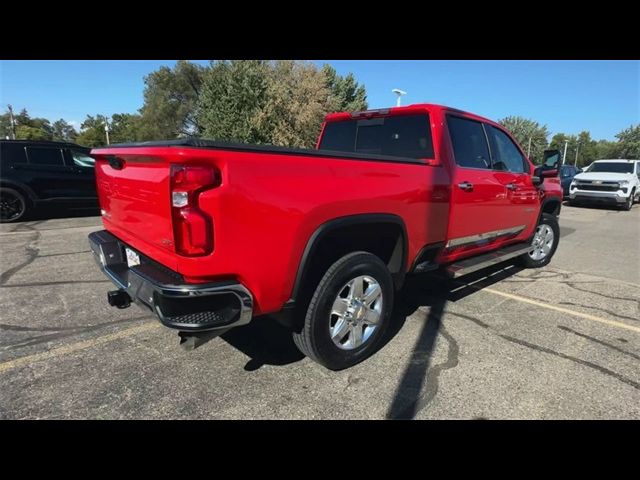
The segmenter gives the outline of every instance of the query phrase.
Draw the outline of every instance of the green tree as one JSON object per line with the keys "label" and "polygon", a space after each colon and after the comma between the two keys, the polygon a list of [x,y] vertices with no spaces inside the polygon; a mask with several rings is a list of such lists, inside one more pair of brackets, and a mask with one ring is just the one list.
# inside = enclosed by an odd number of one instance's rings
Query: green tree
{"label": "green tree", "polygon": [[555,149],[559,150],[563,155],[564,153],[565,143],[567,143],[566,158],[563,159],[563,163],[568,164],[573,164],[575,159],[575,154],[577,142],[577,136],[573,135],[567,135],[563,133],[558,133],[553,136],[549,146],[550,149]]}
{"label": "green tree", "polygon": [[620,143],[611,141],[603,140],[599,140],[596,144],[596,159],[614,159],[620,157]]}
{"label": "green tree", "polygon": [[110,143],[124,143],[133,142],[141,140],[141,135],[140,131],[141,127],[141,115],[133,114],[119,113],[121,114],[113,114],[110,120]]}
{"label": "green tree", "polygon": [[96,115],[95,117],[87,114],[87,117],[81,125],[81,130],[76,139],[76,143],[89,147],[96,147],[106,145],[105,125],[107,118],[103,115]]}
{"label": "green tree", "polygon": [[[16,127],[16,139],[49,140],[53,139],[53,128],[49,120],[42,118],[31,118],[26,109],[22,109],[19,114],[14,115],[14,119]],[[7,136],[11,137],[11,129],[8,111],[3,117],[1,124],[3,132],[2,139]]]}
{"label": "green tree", "polygon": [[75,128],[63,119],[59,119],[52,124],[52,139],[56,141],[75,142],[78,135],[78,133]]}
{"label": "green tree", "polygon": [[18,125],[16,128],[16,139],[27,140],[51,140],[51,136],[47,132],[40,128],[35,127],[28,125]]}
{"label": "green tree", "polygon": [[10,118],[8,111],[0,116],[0,139],[12,139],[12,134]]}
{"label": "green tree", "polygon": [[[578,145],[577,146],[577,166],[582,167],[591,164],[593,161],[598,159],[597,141],[591,139],[590,132],[586,131],[581,131],[577,138]],[[573,163],[576,163],[576,159],[574,155],[573,159]]]}
{"label": "green tree", "polygon": [[351,74],[340,78],[331,67],[318,68],[313,63],[297,61],[283,61],[233,60],[229,61],[214,61],[204,74],[200,97],[196,109],[196,121],[203,136],[221,140],[303,147],[313,147],[317,138],[323,118],[328,112],[340,110],[361,110],[367,108],[365,88],[357,84]]}
{"label": "green tree", "polygon": [[620,132],[616,135],[619,145],[619,157],[627,159],[640,159],[640,124],[632,126]]}
{"label": "green tree", "polygon": [[198,135],[200,130],[196,120],[196,114],[195,109],[199,96],[205,69],[200,66],[187,61],[178,61],[173,69],[164,66],[145,77],[144,104],[140,111],[141,117],[138,136],[144,140],[156,140],[173,139],[179,136],[192,135]]}
{"label": "green tree", "polygon": [[344,77],[337,74],[336,70],[332,66],[325,64],[322,69],[322,72],[326,78],[325,83],[330,92],[331,97],[328,104],[328,109],[333,112],[340,111],[357,111],[366,110],[368,107],[365,85],[359,85],[351,72]]}
{"label": "green tree", "polygon": [[544,151],[548,146],[548,140],[549,132],[546,125],[542,125],[532,120],[517,116],[509,116],[500,120],[499,123],[505,127],[515,138],[525,153],[529,153],[529,142],[531,142],[529,158],[535,163],[542,163]]}
{"label": "green tree", "polygon": [[267,133],[270,144],[295,147],[314,147],[323,119],[328,109],[328,91],[323,72],[317,69],[315,65],[305,62],[285,61],[277,61],[272,66],[267,77],[267,102],[256,118],[260,130]]}
{"label": "green tree", "polygon": [[196,121],[203,136],[221,140],[254,143],[269,143],[271,139],[269,133],[271,119],[265,118],[261,114],[267,105],[269,84],[268,76],[270,66],[268,62],[255,60],[242,60],[238,61],[213,61],[204,76],[201,91],[196,110]]}

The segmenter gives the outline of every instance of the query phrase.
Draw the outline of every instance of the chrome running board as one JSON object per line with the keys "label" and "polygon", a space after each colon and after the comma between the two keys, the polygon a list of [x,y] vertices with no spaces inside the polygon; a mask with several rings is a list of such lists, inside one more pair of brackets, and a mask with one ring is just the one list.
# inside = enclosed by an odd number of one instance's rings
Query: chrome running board
{"label": "chrome running board", "polygon": [[531,248],[530,244],[519,243],[495,251],[458,261],[447,266],[445,268],[451,278],[457,278],[505,261],[519,256],[528,252]]}

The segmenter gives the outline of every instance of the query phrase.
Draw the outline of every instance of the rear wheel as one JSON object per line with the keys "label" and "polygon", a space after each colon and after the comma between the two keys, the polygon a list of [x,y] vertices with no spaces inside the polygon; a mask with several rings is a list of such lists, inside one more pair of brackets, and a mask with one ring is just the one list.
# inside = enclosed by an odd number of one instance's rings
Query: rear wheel
{"label": "rear wheel", "polygon": [[559,225],[556,217],[551,214],[543,213],[539,223],[534,234],[529,251],[520,257],[520,263],[527,268],[541,268],[549,263],[557,248],[560,236]]}
{"label": "rear wheel", "polygon": [[5,223],[18,221],[24,217],[27,211],[27,201],[23,194],[14,189],[2,187],[0,190],[0,221]]}
{"label": "rear wheel", "polygon": [[389,323],[393,304],[394,289],[391,275],[385,264],[375,255],[365,252],[354,252],[341,258],[329,268],[316,288],[309,304],[301,332],[293,332],[293,340],[300,351],[313,360],[332,370],[344,369],[362,361],[372,355],[378,348]]}

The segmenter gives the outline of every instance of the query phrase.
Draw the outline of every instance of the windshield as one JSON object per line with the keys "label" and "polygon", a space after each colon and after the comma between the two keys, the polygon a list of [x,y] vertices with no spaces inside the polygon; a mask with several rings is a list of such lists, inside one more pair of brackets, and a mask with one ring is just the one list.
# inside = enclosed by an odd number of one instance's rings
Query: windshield
{"label": "windshield", "polygon": [[632,162],[595,162],[585,171],[590,172],[600,172],[623,173],[633,173],[633,169],[634,165]]}

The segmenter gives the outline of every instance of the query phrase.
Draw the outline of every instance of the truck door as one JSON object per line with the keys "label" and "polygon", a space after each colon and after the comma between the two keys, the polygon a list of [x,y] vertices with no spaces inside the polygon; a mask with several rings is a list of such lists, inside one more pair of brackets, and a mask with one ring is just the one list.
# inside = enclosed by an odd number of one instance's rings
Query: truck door
{"label": "truck door", "polygon": [[447,114],[447,125],[452,146],[455,164],[452,176],[451,202],[446,255],[452,258],[465,253],[473,253],[490,248],[495,242],[513,234],[517,229],[521,229],[522,220],[512,217],[505,179],[500,177],[501,173],[493,170],[487,135],[483,123],[466,117]]}
{"label": "truck door", "polygon": [[493,167],[496,177],[506,188],[508,204],[506,207],[510,221],[514,226],[525,226],[523,231],[531,233],[536,223],[539,210],[539,196],[538,189],[533,185],[530,171],[530,164],[512,139],[502,130],[491,125],[485,125],[491,149]]}

